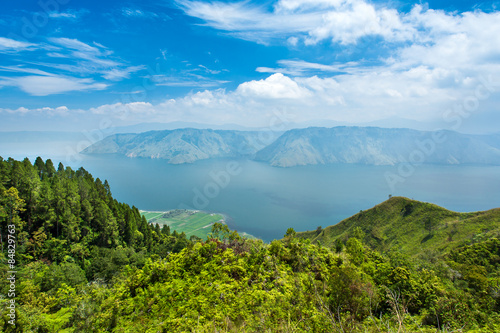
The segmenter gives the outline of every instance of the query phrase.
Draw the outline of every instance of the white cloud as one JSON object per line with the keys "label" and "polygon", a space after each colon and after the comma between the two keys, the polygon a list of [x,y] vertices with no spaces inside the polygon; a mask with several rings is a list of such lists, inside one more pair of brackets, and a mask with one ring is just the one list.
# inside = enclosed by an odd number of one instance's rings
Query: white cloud
{"label": "white cloud", "polygon": [[50,41],[55,44],[58,45],[65,47],[65,48],[74,50],[82,52],[86,52],[95,54],[99,54],[101,53],[99,49],[95,47],[91,46],[76,39],[64,38],[49,38],[49,42]]}
{"label": "white cloud", "polygon": [[127,17],[150,18],[157,18],[158,16],[158,14],[151,12],[138,9],[129,8],[125,7],[126,8],[122,8],[122,14]]}
{"label": "white cloud", "polygon": [[259,67],[255,70],[258,72],[267,73],[279,73],[288,74],[294,76],[310,75],[312,73],[323,73],[334,72],[341,73],[359,71],[359,69],[355,69],[359,64],[352,62],[343,63],[329,65],[317,63],[308,62],[303,60],[279,60],[277,63],[282,66],[278,68]]}
{"label": "white cloud", "polygon": [[51,12],[50,14],[49,12],[49,17],[52,18],[56,18],[71,19],[75,19],[77,18],[76,14],[72,13],[58,12]]}
{"label": "white cloud", "polygon": [[414,28],[403,23],[399,14],[396,10],[376,6],[363,0],[308,1],[302,0],[293,1],[283,0],[278,1],[272,12],[262,5],[252,5],[246,1],[234,3],[213,2],[209,3],[199,1],[177,0],[178,5],[189,15],[204,20],[207,25],[217,29],[226,31],[237,37],[264,43],[274,38],[286,39],[292,45],[296,45],[300,37],[307,44],[315,44],[320,41],[327,39],[344,44],[356,43],[357,39],[370,35],[380,35],[387,39],[400,41],[410,38],[414,32]]}
{"label": "white cloud", "polygon": [[[189,121],[204,123],[232,123],[248,126],[262,127],[271,126],[275,113],[284,113],[296,123],[324,120],[332,120],[355,124],[397,117],[425,122],[440,122],[445,111],[466,97],[474,96],[475,90],[481,82],[476,78],[469,78],[450,86],[448,81],[454,77],[454,73],[422,66],[408,70],[394,70],[389,67],[383,70],[340,75],[323,78],[316,76],[289,77],[282,74],[273,74],[265,79],[243,82],[237,89],[229,91],[224,89],[206,90],[154,104],[146,102],[118,103],[102,105],[81,113],[81,122],[90,123],[92,119],[98,124],[98,119],[109,117],[116,126],[127,123]],[[491,103],[481,100],[479,112],[499,99],[492,95]],[[31,111],[25,109],[16,111],[20,113]],[[72,109],[66,113],[74,113]]]}
{"label": "white cloud", "polygon": [[400,48],[398,52],[398,59],[402,66],[409,66],[423,64],[434,67],[457,68],[475,71],[480,65],[488,66],[499,63],[500,55],[500,35],[496,32],[500,31],[500,12],[487,13],[479,12],[469,12],[459,15],[450,14],[440,11],[429,11],[423,12],[419,9],[412,11],[410,21],[421,26],[424,43],[417,42],[407,47]]}
{"label": "white cloud", "polygon": [[9,52],[16,51],[20,51],[33,49],[37,46],[36,45],[31,43],[14,40],[9,38],[1,37],[0,38],[0,52],[5,51]]}
{"label": "white cloud", "polygon": [[306,88],[300,86],[294,81],[280,73],[276,73],[263,80],[246,82],[239,85],[236,91],[240,95],[258,98],[283,99],[297,99],[307,97],[311,94]]}
{"label": "white cloud", "polygon": [[65,106],[59,106],[61,107],[54,108],[46,107],[33,109],[29,109],[24,107],[20,107],[16,109],[12,109],[0,108],[0,113],[19,114],[23,115],[26,114],[35,114],[33,113],[41,114],[45,114],[49,116],[53,116],[57,115],[59,116],[63,116],[67,115],[70,110]]}
{"label": "white cloud", "polygon": [[82,79],[52,75],[53,76],[32,76],[10,77],[3,77],[3,85],[15,86],[27,93],[36,96],[45,96],[55,94],[59,94],[74,91],[97,90],[102,90],[108,87],[106,84],[92,82],[94,81],[90,79]]}
{"label": "white cloud", "polygon": [[[77,66],[81,66],[85,69],[90,69],[98,72],[102,69],[107,70],[124,65],[121,63],[109,57],[114,53],[102,45],[94,42],[94,46],[82,42],[76,39],[64,38],[51,38],[48,40],[57,45],[59,45],[65,48],[64,52],[68,52],[68,57],[72,58],[77,62]],[[55,57],[60,57],[61,53],[60,51]]]}
{"label": "white cloud", "polygon": [[296,37],[290,37],[287,39],[287,43],[292,46],[297,46],[297,45],[299,41],[300,40]]}
{"label": "white cloud", "polygon": [[[481,12],[451,13],[426,9],[417,5],[409,13],[400,13],[393,9],[360,0],[279,0],[274,7],[255,5],[248,1],[235,3],[191,1],[178,0],[178,4],[187,14],[202,19],[207,26],[221,30],[236,37],[263,43],[277,42],[292,48],[313,48],[315,43],[325,42],[319,48],[328,53],[327,42],[355,45],[362,37],[373,35],[382,37],[382,43],[389,43],[388,56],[372,62],[365,61],[336,63],[318,60],[286,59],[280,60],[272,67],[257,67],[257,72],[270,74],[265,79],[242,82],[235,90],[213,89],[226,81],[211,79],[208,75],[218,75],[218,70],[196,65],[169,74],[155,75],[152,79],[156,85],[194,87],[208,89],[155,104],[140,102],[107,104],[90,109],[93,116],[108,115],[131,122],[150,121],[166,122],[179,120],[212,123],[236,123],[249,126],[266,126],[269,116],[275,110],[286,110],[297,122],[324,119],[356,123],[398,117],[421,121],[441,120],[445,111],[468,97],[474,97],[481,77],[500,77],[500,12]],[[87,44],[74,39],[60,38],[49,40],[60,47],[56,54],[74,59],[74,64],[42,64],[65,71],[84,74],[97,73],[109,80],[120,80],[143,68],[139,66],[128,66],[112,56],[112,52],[98,43]],[[20,66],[2,66],[0,70],[39,75],[42,79],[34,80],[35,76],[24,76],[31,82],[13,81],[4,77],[0,85],[15,85],[32,94],[61,93],[55,88],[51,88],[51,82],[77,90],[100,89],[93,80],[70,78]],[[487,101],[481,100],[477,113],[498,111],[498,92],[493,92]],[[47,88],[41,87],[42,83],[47,83]]]}
{"label": "white cloud", "polygon": [[78,10],[70,10],[63,12],[56,12],[58,11],[50,12],[48,13],[49,17],[55,19],[76,20],[80,19],[83,15],[85,15],[89,13],[89,11],[85,9],[82,9]]}
{"label": "white cloud", "polygon": [[131,73],[137,72],[146,69],[146,66],[129,66],[131,67],[121,68],[114,68],[108,71],[104,71],[103,73],[103,77],[108,80],[117,81],[124,79],[129,78]]}
{"label": "white cloud", "polygon": [[125,103],[118,102],[120,103],[102,105],[96,108],[92,108],[88,110],[94,114],[105,115],[118,116],[122,116],[130,113],[135,114],[151,114],[156,112],[152,104],[145,102],[137,102]]}
{"label": "white cloud", "polygon": [[39,75],[52,76],[53,74],[37,69],[27,68],[19,65],[17,66],[0,66],[0,71],[12,72],[23,73],[35,74]]}
{"label": "white cloud", "polygon": [[71,63],[49,62],[29,62],[33,65],[46,67],[66,72],[72,76],[76,73],[84,75],[91,75],[100,74],[102,78],[112,81],[118,81],[129,78],[131,74],[145,69],[146,67],[142,65],[136,66],[128,66],[124,63],[111,57],[113,52],[104,46],[93,41],[93,46],[75,39],[65,38],[50,38],[49,41],[59,47],[58,52],[48,52],[46,55],[51,58],[58,59],[70,59]]}
{"label": "white cloud", "polygon": [[158,75],[153,78],[156,86],[183,87],[204,88],[208,88],[217,87],[221,85],[230,82],[223,80],[213,80],[205,78],[201,79],[181,77],[177,77],[161,76]]}

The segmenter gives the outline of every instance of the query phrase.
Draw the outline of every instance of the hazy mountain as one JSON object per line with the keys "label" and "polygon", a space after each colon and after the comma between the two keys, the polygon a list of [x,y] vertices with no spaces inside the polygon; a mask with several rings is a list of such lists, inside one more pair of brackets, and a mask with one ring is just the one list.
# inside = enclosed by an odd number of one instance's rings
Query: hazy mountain
{"label": "hazy mountain", "polygon": [[372,127],[338,127],[330,128],[313,127],[309,128],[288,130],[284,134],[276,133],[276,141],[272,138],[264,142],[262,132],[254,131],[239,131],[200,129],[191,128],[148,132],[136,134],[114,134],[94,144],[81,152],[88,154],[121,154],[130,157],[159,158],[175,164],[193,162],[203,159],[225,157],[246,157],[269,163],[273,166],[288,167],[303,165],[346,163],[377,165],[394,165],[402,162],[440,164],[481,164],[500,165],[500,135],[468,135],[450,131],[434,132],[427,132],[408,129],[392,129]]}
{"label": "hazy mountain", "polygon": [[153,131],[136,134],[116,134],[108,137],[94,144],[81,152],[85,154],[121,154],[130,157],[140,157],[166,159],[170,163],[174,164],[189,163],[208,158],[250,156],[263,147],[259,142],[259,133],[250,131],[230,131],[188,128],[183,129],[160,131]]}
{"label": "hazy mountain", "polygon": [[141,133],[151,131],[157,131],[170,130],[190,128],[197,129],[229,130],[250,131],[255,129],[234,124],[227,124],[221,125],[205,124],[193,122],[189,122],[175,121],[176,122],[162,123],[141,123],[133,125],[116,127],[110,128],[109,131],[114,134],[125,133]]}
{"label": "hazy mountain", "polygon": [[390,129],[371,127],[345,127],[323,128],[314,127],[312,128],[291,130],[286,132],[273,143],[257,153],[255,159],[267,162],[273,166],[288,167],[302,165],[342,163],[353,163],[377,165],[392,165],[403,162],[443,164],[500,164],[499,135],[488,136],[468,135],[450,131],[434,132],[428,132],[406,129]]}
{"label": "hazy mountain", "polygon": [[46,142],[67,141],[71,141],[84,140],[85,136],[79,132],[48,131],[14,131],[10,132],[0,132],[0,141],[4,143],[31,142]]}

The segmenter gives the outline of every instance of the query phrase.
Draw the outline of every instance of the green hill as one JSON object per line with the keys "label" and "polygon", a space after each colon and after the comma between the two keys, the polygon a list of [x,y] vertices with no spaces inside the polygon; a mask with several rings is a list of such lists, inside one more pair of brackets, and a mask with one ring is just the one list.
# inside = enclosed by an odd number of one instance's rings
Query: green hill
{"label": "green hill", "polygon": [[390,250],[397,250],[405,254],[413,255],[419,253],[423,249],[436,250],[440,253],[446,253],[455,248],[474,239],[480,240],[498,236],[500,232],[500,208],[481,212],[463,213],[454,212],[430,203],[421,202],[402,197],[394,197],[366,211],[361,211],[353,216],[346,219],[335,225],[313,231],[298,232],[297,237],[308,239],[315,243],[319,242],[326,246],[333,246],[338,239],[344,242],[349,238],[357,226],[365,233],[364,243],[378,251],[384,252]]}

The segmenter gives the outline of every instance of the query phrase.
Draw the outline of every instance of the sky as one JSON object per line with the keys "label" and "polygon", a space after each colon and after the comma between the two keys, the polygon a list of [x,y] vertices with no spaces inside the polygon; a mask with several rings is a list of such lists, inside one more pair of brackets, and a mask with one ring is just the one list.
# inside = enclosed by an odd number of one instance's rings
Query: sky
{"label": "sky", "polygon": [[169,123],[178,121],[211,124],[234,124],[247,127],[270,128],[278,119],[298,125],[367,124],[435,129],[443,128],[472,133],[500,133],[500,1],[473,2],[440,0],[424,2],[347,0],[208,1],[175,0],[170,1],[23,0],[2,2],[0,13],[0,131],[78,131],[151,122]]}

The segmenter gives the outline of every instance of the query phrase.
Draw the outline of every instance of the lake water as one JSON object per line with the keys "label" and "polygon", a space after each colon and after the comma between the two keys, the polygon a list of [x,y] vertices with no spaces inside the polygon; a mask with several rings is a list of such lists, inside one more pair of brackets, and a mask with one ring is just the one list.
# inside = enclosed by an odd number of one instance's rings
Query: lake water
{"label": "lake water", "polygon": [[[144,210],[167,210],[179,208],[198,209],[222,213],[228,216],[230,226],[237,230],[247,232],[268,241],[283,236],[287,228],[292,227],[297,231],[310,230],[334,224],[362,210],[368,209],[387,199],[389,194],[407,197],[422,201],[431,202],[449,209],[462,212],[484,210],[500,207],[500,168],[487,166],[447,166],[419,165],[411,172],[400,172],[396,166],[325,165],[284,168],[276,168],[263,163],[245,160],[204,160],[193,164],[171,165],[162,160],[137,159],[115,156],[80,156],[81,159],[69,162],[49,156],[56,166],[59,160],[75,169],[82,166],[96,177],[109,180],[114,198]],[[392,188],[387,180],[387,174],[402,176]],[[35,156],[29,156],[33,163]],[[18,159],[25,157],[13,156]]]}

